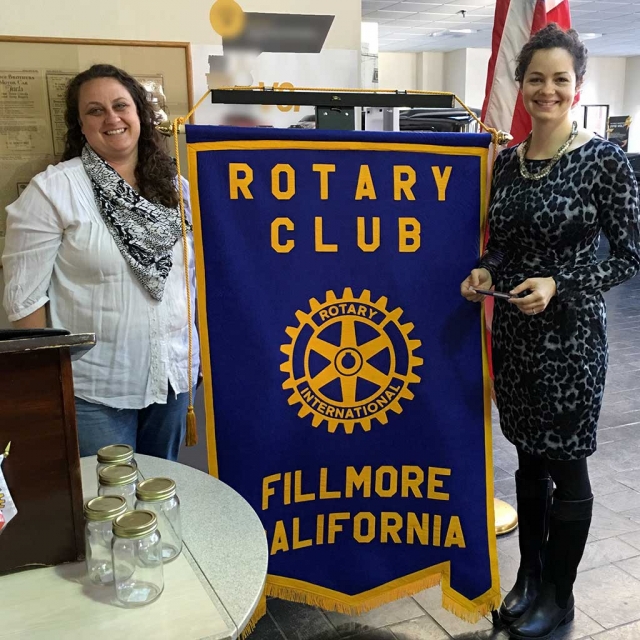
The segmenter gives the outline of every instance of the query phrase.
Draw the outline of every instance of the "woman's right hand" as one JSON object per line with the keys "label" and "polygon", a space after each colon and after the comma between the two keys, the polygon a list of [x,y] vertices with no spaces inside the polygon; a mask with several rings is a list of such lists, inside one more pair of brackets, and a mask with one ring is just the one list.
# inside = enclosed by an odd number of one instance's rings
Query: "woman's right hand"
{"label": "woman's right hand", "polygon": [[492,277],[488,270],[484,268],[479,268],[471,271],[470,275],[461,283],[460,291],[462,296],[468,300],[474,302],[481,302],[485,297],[484,295],[476,293],[471,287],[483,289],[490,289],[492,285]]}

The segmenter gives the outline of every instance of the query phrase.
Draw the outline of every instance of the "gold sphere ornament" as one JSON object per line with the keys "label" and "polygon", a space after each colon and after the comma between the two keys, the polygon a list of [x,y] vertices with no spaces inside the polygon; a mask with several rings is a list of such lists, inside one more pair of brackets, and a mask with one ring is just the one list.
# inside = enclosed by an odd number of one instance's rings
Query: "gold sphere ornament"
{"label": "gold sphere ornament", "polygon": [[494,497],[495,530],[497,536],[503,535],[509,533],[517,528],[518,522],[518,518],[516,509],[506,502]]}
{"label": "gold sphere ornament", "polygon": [[218,34],[224,38],[233,39],[241,35],[244,29],[246,21],[245,13],[238,3],[234,0],[216,0],[212,6],[210,12],[210,22],[213,28]]}

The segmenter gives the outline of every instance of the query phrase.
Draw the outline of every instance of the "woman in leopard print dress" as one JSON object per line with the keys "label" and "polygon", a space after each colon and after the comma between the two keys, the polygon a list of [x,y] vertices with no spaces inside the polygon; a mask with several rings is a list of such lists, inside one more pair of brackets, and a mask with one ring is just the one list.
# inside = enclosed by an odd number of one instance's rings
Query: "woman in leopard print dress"
{"label": "woman in leopard print dress", "polygon": [[[586,50],[574,31],[563,32],[554,23],[536,34],[520,53],[516,74],[525,106],[532,118],[532,134],[523,144],[500,153],[495,163],[490,214],[491,239],[477,269],[462,283],[461,292],[470,301],[482,300],[473,287],[512,293],[508,301],[496,299],[492,332],[496,397],[503,433],[517,447],[520,469],[516,472],[521,560],[517,582],[499,611],[514,638],[548,638],[558,626],[574,619],[572,588],[589,530],[593,502],[586,461],[596,448],[596,429],[603,396],[607,363],[606,312],[602,293],[634,276],[640,268],[640,240],[637,184],[623,150],[611,143],[576,127],[570,111],[586,70]],[[599,263],[596,256],[601,230],[609,240],[611,256]],[[550,500],[552,484],[557,486]]]}

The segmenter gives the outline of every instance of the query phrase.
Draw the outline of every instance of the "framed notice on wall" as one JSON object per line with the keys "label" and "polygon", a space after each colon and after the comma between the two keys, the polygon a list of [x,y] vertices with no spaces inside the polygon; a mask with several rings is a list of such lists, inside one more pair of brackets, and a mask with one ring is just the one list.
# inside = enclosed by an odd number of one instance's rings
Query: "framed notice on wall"
{"label": "framed notice on wall", "polygon": [[46,71],[46,84],[53,150],[55,156],[62,156],[64,149],[66,128],[64,119],[65,111],[65,92],[68,84],[75,74],[70,72],[58,72]]}
{"label": "framed notice on wall", "polygon": [[[60,161],[64,150],[66,128],[64,120],[66,87],[72,77],[96,63],[112,64],[123,69],[138,79],[149,92],[149,98],[160,117],[173,118],[187,114],[193,102],[192,88],[191,49],[188,43],[170,42],[62,39],[0,36],[0,255],[3,251],[6,228],[6,206],[15,200],[26,187],[33,176],[42,171],[49,165]],[[170,142],[166,148],[171,154],[174,145]]]}
{"label": "framed notice on wall", "polygon": [[609,105],[583,105],[584,120],[583,125],[585,129],[602,137],[607,139],[607,124],[609,117]]}
{"label": "framed notice on wall", "polygon": [[0,153],[4,156],[15,154],[45,154],[49,151],[46,107],[44,101],[44,87],[41,82],[40,73],[35,69],[7,70],[0,69]]}

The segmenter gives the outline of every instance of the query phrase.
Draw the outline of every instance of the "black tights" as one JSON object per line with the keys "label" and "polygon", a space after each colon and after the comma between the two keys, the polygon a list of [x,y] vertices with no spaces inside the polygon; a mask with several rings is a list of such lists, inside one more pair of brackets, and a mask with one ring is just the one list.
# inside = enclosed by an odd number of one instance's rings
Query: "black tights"
{"label": "black tights", "polygon": [[568,461],[553,460],[532,455],[517,448],[519,463],[519,477],[525,481],[533,481],[550,476],[556,487],[555,495],[559,500],[568,501],[576,501],[590,499],[592,495],[586,458]]}

